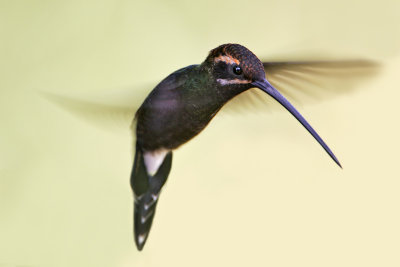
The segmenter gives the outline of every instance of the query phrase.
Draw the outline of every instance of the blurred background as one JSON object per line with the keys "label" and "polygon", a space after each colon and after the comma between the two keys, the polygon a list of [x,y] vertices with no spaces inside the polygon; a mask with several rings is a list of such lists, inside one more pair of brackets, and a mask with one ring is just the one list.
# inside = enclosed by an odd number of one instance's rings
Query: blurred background
{"label": "blurred background", "polygon": [[[0,123],[0,266],[291,266],[400,266],[400,233],[398,152],[400,148],[399,106],[400,32],[400,2],[394,0],[372,1],[155,1],[93,0],[85,1],[2,1],[0,5]],[[219,114],[203,133],[175,153],[173,167],[160,201],[151,233],[144,250],[139,253],[134,245],[132,234],[132,196],[129,184],[133,142],[128,123],[115,117],[92,112],[92,117],[83,118],[49,101],[40,92],[90,97],[112,96],[141,87],[148,92],[158,82],[176,69],[203,61],[210,49],[227,42],[242,43],[262,59],[306,59],[309,54],[317,54],[322,58],[362,58],[382,62],[381,72],[351,92],[297,107],[331,147],[343,165],[343,169],[338,168],[306,131],[285,111],[277,106],[271,112]],[[143,96],[138,94],[137,101],[142,102]]]}

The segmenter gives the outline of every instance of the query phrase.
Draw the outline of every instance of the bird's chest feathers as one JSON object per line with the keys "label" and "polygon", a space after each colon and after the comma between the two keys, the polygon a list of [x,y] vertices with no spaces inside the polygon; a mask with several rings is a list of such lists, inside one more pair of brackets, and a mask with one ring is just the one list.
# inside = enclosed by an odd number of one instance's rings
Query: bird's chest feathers
{"label": "bird's chest feathers", "polygon": [[222,105],[219,102],[217,92],[212,90],[204,79],[188,79],[185,83],[168,91],[163,91],[156,95],[146,103],[146,112],[147,116],[142,116],[138,124],[138,129],[137,133],[143,145],[152,150],[162,148],[169,149],[173,149],[190,140],[204,129]]}
{"label": "bird's chest feathers", "polygon": [[192,121],[200,123],[208,123],[208,121],[212,119],[216,112],[220,109],[222,105],[217,91],[206,82],[202,81],[193,81],[188,84],[182,93],[183,107],[185,116],[189,117]]}

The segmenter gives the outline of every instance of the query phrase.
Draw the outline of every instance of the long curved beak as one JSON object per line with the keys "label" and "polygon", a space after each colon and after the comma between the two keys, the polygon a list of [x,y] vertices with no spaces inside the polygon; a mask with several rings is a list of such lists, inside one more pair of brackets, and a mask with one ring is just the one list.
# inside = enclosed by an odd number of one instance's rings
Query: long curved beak
{"label": "long curved beak", "polygon": [[260,89],[268,94],[272,97],[288,110],[308,131],[318,142],[335,162],[338,166],[342,168],[340,163],[334,154],[322,139],[310,125],[296,109],[292,105],[287,99],[283,96],[265,79],[261,81],[256,81],[251,84]]}

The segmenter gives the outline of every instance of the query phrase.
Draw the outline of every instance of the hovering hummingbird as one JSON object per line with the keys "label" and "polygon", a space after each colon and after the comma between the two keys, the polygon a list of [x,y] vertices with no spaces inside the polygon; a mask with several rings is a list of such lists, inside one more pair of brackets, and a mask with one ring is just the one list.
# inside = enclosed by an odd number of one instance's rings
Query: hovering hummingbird
{"label": "hovering hummingbird", "polygon": [[210,51],[204,62],[198,65],[190,65],[171,74],[158,84],[147,97],[135,114],[136,130],[136,152],[131,177],[131,185],[134,195],[134,237],[138,250],[142,250],[148,237],[155,213],[161,190],[167,179],[171,168],[173,151],[200,133],[218,112],[229,100],[251,88],[255,87],[269,95],[284,107],[302,124],[324,149],[337,165],[342,167],[335,155],[316,132],[288,100],[275,89],[266,78],[266,70],[274,64],[290,64],[290,62],[270,63],[263,63],[247,48],[238,44],[224,44]]}

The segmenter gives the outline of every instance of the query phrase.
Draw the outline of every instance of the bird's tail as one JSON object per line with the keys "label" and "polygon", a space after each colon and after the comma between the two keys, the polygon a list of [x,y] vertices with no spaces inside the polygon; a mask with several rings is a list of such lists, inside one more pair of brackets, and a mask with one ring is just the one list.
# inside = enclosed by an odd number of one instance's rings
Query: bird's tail
{"label": "bird's tail", "polygon": [[137,144],[134,164],[131,176],[131,184],[134,194],[134,237],[136,245],[139,251],[142,249],[146,241],[154,218],[156,207],[161,190],[166,181],[169,174],[172,162],[172,152],[169,152],[165,157],[157,172],[152,176],[148,174],[144,161],[143,153]]}

